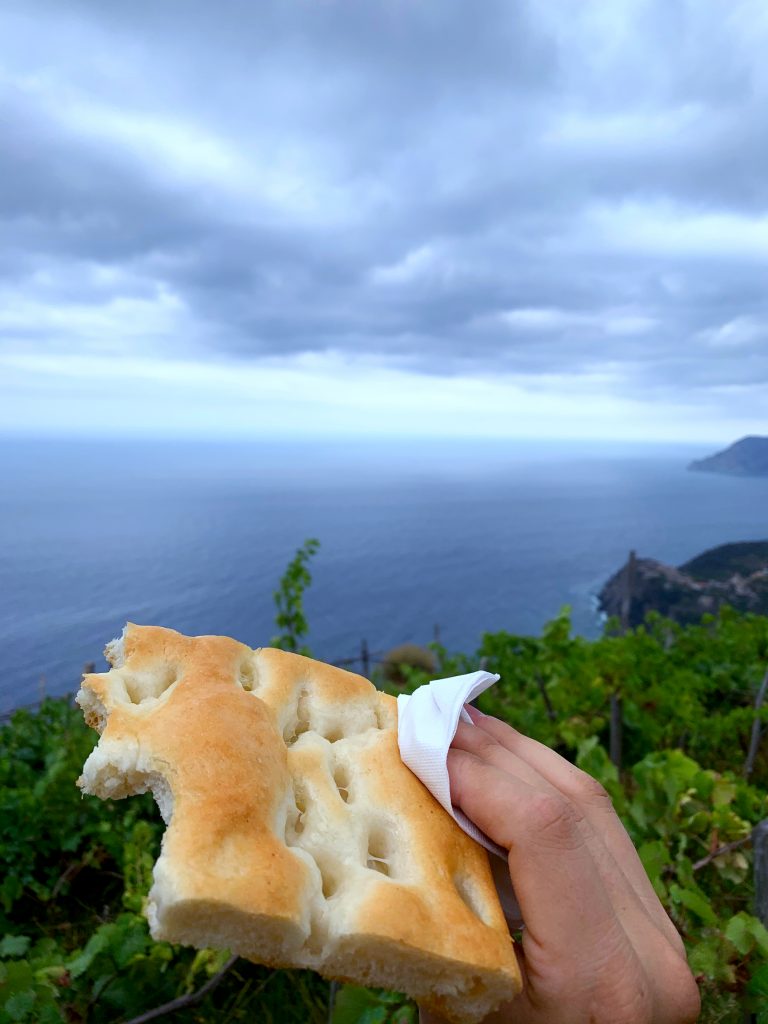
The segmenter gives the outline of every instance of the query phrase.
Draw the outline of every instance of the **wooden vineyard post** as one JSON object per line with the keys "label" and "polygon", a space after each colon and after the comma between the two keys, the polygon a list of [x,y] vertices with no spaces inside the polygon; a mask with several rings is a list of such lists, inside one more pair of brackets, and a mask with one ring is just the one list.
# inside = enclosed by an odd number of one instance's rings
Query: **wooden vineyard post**
{"label": "wooden vineyard post", "polygon": [[328,1007],[327,1024],[333,1024],[335,1005],[339,987],[339,983],[335,980],[331,980],[329,986]]}
{"label": "wooden vineyard post", "polygon": [[752,725],[749,748],[743,771],[744,778],[749,779],[754,767],[754,763],[758,752],[762,731],[762,725],[760,715],[760,710],[766,695],[768,687],[768,668],[765,673],[754,704],[755,716]]}
{"label": "wooden vineyard post", "polygon": [[754,860],[755,916],[768,928],[768,817],[755,826],[752,833]]}
{"label": "wooden vineyard post", "polygon": [[545,682],[541,674],[537,671],[536,676],[536,681],[544,703],[545,705],[547,716],[550,721],[555,721],[557,716],[548,694]]}
{"label": "wooden vineyard post", "polygon": [[610,759],[612,763],[617,769],[621,769],[622,755],[622,702],[620,697],[615,692],[610,699],[609,753]]}
{"label": "wooden vineyard post", "polygon": [[366,678],[370,678],[370,653],[366,639],[363,639],[361,643],[361,674]]}

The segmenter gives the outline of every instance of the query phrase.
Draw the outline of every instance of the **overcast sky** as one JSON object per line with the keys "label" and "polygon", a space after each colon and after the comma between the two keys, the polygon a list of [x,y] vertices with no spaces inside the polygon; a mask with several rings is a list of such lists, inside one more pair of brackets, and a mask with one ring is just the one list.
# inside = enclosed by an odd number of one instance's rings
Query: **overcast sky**
{"label": "overcast sky", "polygon": [[763,0],[482,0],[254,0],[213,3],[208,0],[4,0],[0,25],[0,432],[247,436],[353,434],[599,438],[727,442],[744,433],[768,433],[768,7]]}

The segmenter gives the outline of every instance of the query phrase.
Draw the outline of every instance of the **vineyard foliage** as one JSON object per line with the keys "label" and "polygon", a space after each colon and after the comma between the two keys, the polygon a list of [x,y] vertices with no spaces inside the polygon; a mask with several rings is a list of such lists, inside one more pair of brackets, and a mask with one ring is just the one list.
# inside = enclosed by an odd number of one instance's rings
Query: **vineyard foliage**
{"label": "vineyard foliage", "polygon": [[[751,828],[768,815],[768,736],[760,749],[748,782],[742,777],[753,723],[755,695],[768,662],[768,619],[728,611],[686,629],[653,615],[643,627],[620,637],[611,623],[602,639],[592,642],[572,635],[567,612],[549,624],[538,638],[488,633],[475,655],[455,655],[436,647],[441,676],[475,670],[481,661],[502,680],[479,699],[479,707],[558,749],[607,786],[658,894],[684,938],[704,996],[703,1022],[741,1022],[750,1010],[760,1024],[768,1024],[768,931],[753,915]],[[0,1022],[118,1024],[197,989],[216,976],[229,957],[226,951],[196,951],[151,941],[142,911],[162,833],[161,821],[149,796],[112,803],[81,797],[74,783],[96,738],[68,699],[48,699],[37,712],[19,711],[0,732]],[[327,1022],[330,985],[310,972],[270,970],[239,960],[206,997],[166,1018],[175,1022]],[[397,993],[341,988],[333,1017],[337,1024],[405,1024],[416,1020],[416,1009]],[[302,643],[307,626],[291,604],[306,582],[306,559],[297,561],[291,586],[281,588],[280,629]],[[619,772],[606,755],[610,696],[620,697],[623,721],[623,768]],[[425,680],[416,670],[404,670],[409,689]],[[768,732],[768,712],[758,712]]]}

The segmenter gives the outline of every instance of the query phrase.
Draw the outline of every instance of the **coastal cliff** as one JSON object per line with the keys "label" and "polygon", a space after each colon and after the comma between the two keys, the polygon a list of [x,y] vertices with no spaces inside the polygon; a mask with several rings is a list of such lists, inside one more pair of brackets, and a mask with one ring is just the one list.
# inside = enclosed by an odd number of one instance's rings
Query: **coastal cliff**
{"label": "coastal cliff", "polygon": [[683,624],[698,621],[703,614],[716,612],[724,604],[742,611],[768,615],[768,541],[725,544],[709,550],[678,567],[670,566],[653,559],[630,556],[628,562],[610,578],[599,593],[600,609],[608,615],[623,618],[631,628],[641,624],[648,612],[654,610]]}
{"label": "coastal cliff", "polygon": [[688,468],[695,471],[710,472],[741,476],[768,476],[768,437],[756,436],[746,436],[723,450],[703,459],[693,461]]}

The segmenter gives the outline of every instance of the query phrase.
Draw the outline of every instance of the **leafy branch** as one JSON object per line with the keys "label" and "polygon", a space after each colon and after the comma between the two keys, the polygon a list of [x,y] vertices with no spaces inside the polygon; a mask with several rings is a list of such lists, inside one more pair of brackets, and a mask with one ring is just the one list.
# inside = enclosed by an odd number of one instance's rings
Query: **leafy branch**
{"label": "leafy branch", "polygon": [[233,955],[226,962],[220,970],[214,975],[199,989],[192,993],[180,997],[157,1007],[131,1019],[125,1024],[144,1024],[161,1017],[195,1005],[200,1002],[214,990],[240,957]]}
{"label": "leafy branch", "polygon": [[312,538],[305,541],[289,564],[273,596],[277,608],[276,625],[282,631],[270,641],[273,647],[306,655],[311,654],[304,642],[309,627],[303,610],[303,596],[312,579],[308,566],[309,561],[316,553],[320,545],[317,539]]}
{"label": "leafy branch", "polygon": [[734,851],[752,842],[752,835],[751,834],[742,838],[723,845],[714,850],[704,857],[692,864],[692,871],[698,871],[719,857],[726,854]]}

